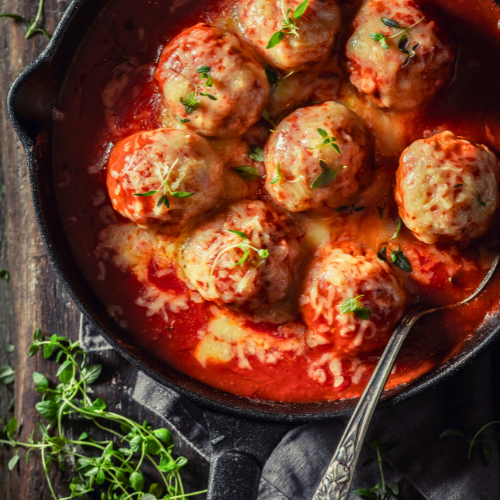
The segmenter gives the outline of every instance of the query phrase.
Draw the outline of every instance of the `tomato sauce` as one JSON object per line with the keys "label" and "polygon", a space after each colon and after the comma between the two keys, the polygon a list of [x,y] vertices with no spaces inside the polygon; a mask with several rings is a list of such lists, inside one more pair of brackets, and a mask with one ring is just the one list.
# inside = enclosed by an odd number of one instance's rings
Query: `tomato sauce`
{"label": "tomato sauce", "polygon": [[[136,304],[136,299],[144,290],[144,284],[133,273],[108,263],[103,276],[95,251],[99,244],[99,233],[110,225],[127,221],[111,208],[106,188],[106,160],[112,145],[138,131],[160,127],[161,95],[152,73],[162,48],[182,30],[216,16],[220,6],[218,0],[190,1],[111,0],[90,28],[70,70],[58,106],[64,117],[55,122],[54,149],[54,177],[58,204],[67,238],[76,261],[94,293],[110,311],[121,310],[117,320],[126,333],[154,357],[205,383],[242,396],[277,401],[317,401],[355,397],[362,392],[380,355],[380,351],[359,355],[357,362],[367,367],[355,384],[352,379],[352,358],[341,357],[342,383],[334,388],[331,374],[326,372],[327,380],[321,384],[307,376],[311,362],[332,351],[331,344],[317,346],[306,356],[286,351],[274,364],[262,362],[257,355],[246,355],[252,369],[242,367],[236,358],[227,363],[200,363],[193,354],[200,340],[199,332],[205,330],[210,317],[210,302],[189,300],[187,311],[168,312],[168,323],[161,314],[147,315],[147,309]],[[440,127],[485,145],[500,155],[500,13],[491,1],[472,2],[465,0],[421,0],[419,6],[439,15],[450,29],[460,49],[455,78],[406,128],[407,144]],[[411,381],[456,355],[486,317],[499,308],[500,278],[498,273],[485,293],[469,305],[454,311],[432,315],[420,321],[403,348],[388,387]],[[431,281],[425,284],[412,283],[413,290],[421,302],[433,305],[455,302],[471,294],[486,272],[484,264],[468,271],[459,269],[451,282],[442,264],[436,264]],[[187,293],[187,287],[177,276],[173,267],[161,273],[155,258],[148,263],[147,281],[161,291],[181,295]],[[485,241],[461,253],[474,262],[480,262],[485,244],[491,249],[499,238],[498,216]],[[242,326],[259,334],[282,338],[275,324],[247,321]],[[111,91],[102,96],[110,80],[118,81],[132,69],[134,77],[125,79],[117,100]],[[375,171],[387,165],[388,172],[394,172],[398,158],[376,158]],[[356,219],[366,228],[374,223],[373,213]],[[402,238],[408,245],[416,242],[409,232],[403,230]],[[429,264],[425,255],[420,255],[421,266]],[[389,213],[395,211],[393,203],[389,201]]]}

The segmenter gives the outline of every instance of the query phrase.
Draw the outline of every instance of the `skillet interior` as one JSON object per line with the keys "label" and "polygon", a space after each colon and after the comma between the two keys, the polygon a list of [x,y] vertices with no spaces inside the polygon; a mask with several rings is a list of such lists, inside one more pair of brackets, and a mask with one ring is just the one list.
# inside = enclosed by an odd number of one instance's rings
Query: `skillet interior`
{"label": "skillet interior", "polygon": [[[99,14],[106,4],[98,0],[74,0],[62,20],[46,50],[17,79],[11,90],[8,101],[9,115],[26,151],[36,216],[46,248],[58,275],[65,285],[71,297],[88,320],[118,352],[139,369],[158,382],[176,391],[201,406],[238,416],[269,421],[300,422],[346,416],[351,412],[356,403],[355,399],[322,403],[279,403],[247,399],[224,392],[204,384],[174,370],[153,358],[125,336],[90,289],[71,254],[57,207],[52,174],[53,108],[64,85],[65,77],[90,24],[98,20]],[[433,387],[456,372],[486,349],[500,331],[500,316],[490,318],[464,346],[460,353],[440,367],[409,384],[399,386],[385,393],[383,397],[384,405],[397,403]]]}

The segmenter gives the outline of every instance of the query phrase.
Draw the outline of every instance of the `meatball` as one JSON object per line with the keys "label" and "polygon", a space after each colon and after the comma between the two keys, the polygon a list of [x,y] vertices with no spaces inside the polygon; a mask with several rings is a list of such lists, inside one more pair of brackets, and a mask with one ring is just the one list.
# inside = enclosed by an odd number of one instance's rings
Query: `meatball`
{"label": "meatball", "polygon": [[[446,32],[435,23],[429,16],[418,9],[412,0],[369,0],[360,10],[353,22],[353,33],[347,44],[346,52],[351,82],[361,93],[365,94],[379,106],[396,110],[409,110],[415,108],[432,97],[438,89],[446,84],[451,78],[455,56],[452,42]],[[387,26],[381,19],[385,18],[399,24],[400,28]],[[384,35],[386,40],[373,40],[378,34]],[[419,23],[406,32],[406,44],[403,29]]]}
{"label": "meatball", "polygon": [[167,45],[163,51],[155,75],[162,91],[165,105],[174,116],[184,121],[185,127],[202,135],[228,138],[242,135],[255,123],[259,120],[266,105],[270,88],[264,69],[258,64],[250,53],[245,52],[237,38],[224,30],[203,24],[199,24],[183,32]]}
{"label": "meatball", "polygon": [[266,62],[275,67],[287,71],[298,71],[305,68],[309,63],[316,63],[328,57],[341,26],[341,15],[337,0],[310,0],[304,13],[296,22],[297,34],[287,33],[279,44],[272,48],[266,49],[272,36],[283,28],[284,20],[287,10],[291,9],[290,15],[294,13],[303,0],[239,0],[237,7],[238,16],[241,28],[246,41],[261,55]]}
{"label": "meatball", "polygon": [[275,202],[282,207],[292,212],[323,208],[334,209],[347,204],[367,179],[370,169],[371,149],[362,120],[354,113],[341,104],[334,102],[326,102],[319,105],[298,109],[281,122],[266,144],[266,188]]}
{"label": "meatball", "polygon": [[272,305],[284,298],[293,279],[296,270],[299,253],[299,248],[294,231],[284,215],[277,213],[262,201],[243,201],[230,206],[228,210],[202,225],[194,231],[183,246],[180,258],[181,265],[190,287],[196,289],[205,299],[214,301],[220,305],[243,306],[250,310],[254,310],[263,305]]}
{"label": "meatball", "polygon": [[491,222],[498,203],[498,191],[497,178],[499,174],[499,162],[495,155],[486,147],[455,136],[452,132],[446,131],[432,137],[416,141],[403,152],[397,173],[397,181],[395,194],[399,209],[399,213],[405,224],[419,240],[428,244],[437,242],[447,244],[459,243],[466,244],[484,234]]}
{"label": "meatball", "polygon": [[112,150],[108,164],[107,187],[114,209],[123,215],[141,226],[182,226],[190,219],[209,210],[217,205],[224,193],[223,162],[207,140],[191,132],[162,128],[156,130],[139,132],[117,143]]}
{"label": "meatball", "polygon": [[362,249],[352,244],[343,244],[342,247],[325,246],[312,261],[300,300],[304,320],[310,329],[334,344],[339,351],[355,353],[370,352],[386,344],[391,334],[393,325],[401,315],[406,302],[406,294],[386,262],[380,261],[372,251]]}

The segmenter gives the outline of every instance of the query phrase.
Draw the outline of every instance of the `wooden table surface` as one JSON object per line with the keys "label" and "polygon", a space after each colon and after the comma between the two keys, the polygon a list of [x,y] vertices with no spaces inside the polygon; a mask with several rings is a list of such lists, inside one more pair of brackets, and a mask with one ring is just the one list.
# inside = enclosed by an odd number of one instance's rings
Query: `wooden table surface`
{"label": "wooden table surface", "polygon": [[[0,280],[0,366],[8,364],[15,368],[15,384],[7,387],[0,385],[0,418],[13,416],[7,409],[15,397],[15,416],[23,425],[20,440],[27,441],[38,419],[34,404],[41,398],[33,389],[32,372],[38,370],[54,380],[54,363],[46,361],[40,356],[29,358],[27,354],[34,328],[39,327],[47,334],[65,335],[77,339],[81,315],[56,276],[39,235],[31,200],[26,162],[21,145],[11,126],[6,113],[6,99],[10,87],[22,68],[35,59],[47,44],[46,38],[40,33],[25,41],[25,26],[11,19],[0,17],[0,268],[10,271],[10,281]],[[25,464],[23,451],[18,467],[11,474],[5,466],[12,455],[12,450],[0,446],[0,500],[48,500],[52,497],[46,485],[41,461],[37,453],[31,454],[29,465]],[[123,415],[141,422],[147,420],[156,426],[164,426],[161,421],[120,390],[106,391],[106,385],[118,372],[121,385],[129,386],[137,371],[113,351],[107,351],[102,355],[91,357],[90,363],[101,362],[105,368],[94,393],[106,400],[110,408],[119,407]],[[176,451],[190,460],[184,480],[195,488],[206,488],[208,473],[208,464],[197,459],[185,444],[176,440]],[[39,0],[0,0],[0,13],[16,13],[28,18],[34,18]],[[45,0],[43,26],[51,34],[68,4],[68,0]],[[58,494],[65,496],[68,491],[64,475],[53,467],[52,478]],[[4,352],[9,344],[15,345],[15,351],[12,355]]]}

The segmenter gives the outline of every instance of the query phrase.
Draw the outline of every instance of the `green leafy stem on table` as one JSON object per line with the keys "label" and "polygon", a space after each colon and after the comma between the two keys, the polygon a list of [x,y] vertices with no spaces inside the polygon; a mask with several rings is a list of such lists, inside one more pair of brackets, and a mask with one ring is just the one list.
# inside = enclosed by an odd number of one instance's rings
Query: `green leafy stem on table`
{"label": "green leafy stem on table", "polygon": [[49,40],[51,39],[51,35],[46,32],[40,24],[43,11],[44,0],[39,0],[39,3],[37,13],[34,19],[27,19],[22,16],[18,14],[12,13],[6,13],[0,14],[0,17],[10,18],[16,21],[24,23],[27,27],[27,31],[25,35],[25,39],[29,38],[33,35],[37,33],[41,33]]}
{"label": "green leafy stem on table", "polygon": [[[71,342],[67,338],[54,335],[47,339],[38,328],[33,334],[34,341],[29,349],[29,356],[35,356],[40,349],[47,360],[54,355],[56,362],[60,365],[56,375],[60,381],[54,387],[42,373],[34,372],[33,377],[36,392],[42,394],[42,400],[36,404],[36,411],[49,423],[37,422],[38,439],[33,431],[27,443],[17,441],[19,426],[14,416],[0,432],[0,443],[11,447],[16,451],[8,464],[10,471],[16,467],[20,459],[18,452],[20,448],[26,449],[26,463],[29,459],[30,452],[40,452],[49,489],[54,499],[58,499],[49,476],[51,464],[56,462],[63,471],[69,460],[74,461],[76,468],[70,484],[71,495],[59,500],[81,498],[99,489],[102,500],[181,500],[206,491],[185,494],[179,470],[188,462],[184,457],[173,458],[172,451],[174,446],[170,432],[163,428],[154,429],[145,422],[141,425],[119,414],[108,411],[105,402],[100,398],[93,399],[89,395],[89,386],[95,382],[103,369],[99,364],[86,366],[87,353],[79,348],[79,342]],[[77,439],[71,439],[65,435],[63,424],[69,416],[81,418],[110,436],[104,440],[95,440],[90,428]],[[162,481],[150,484],[146,492],[146,480],[140,469],[148,463],[155,469]]]}

